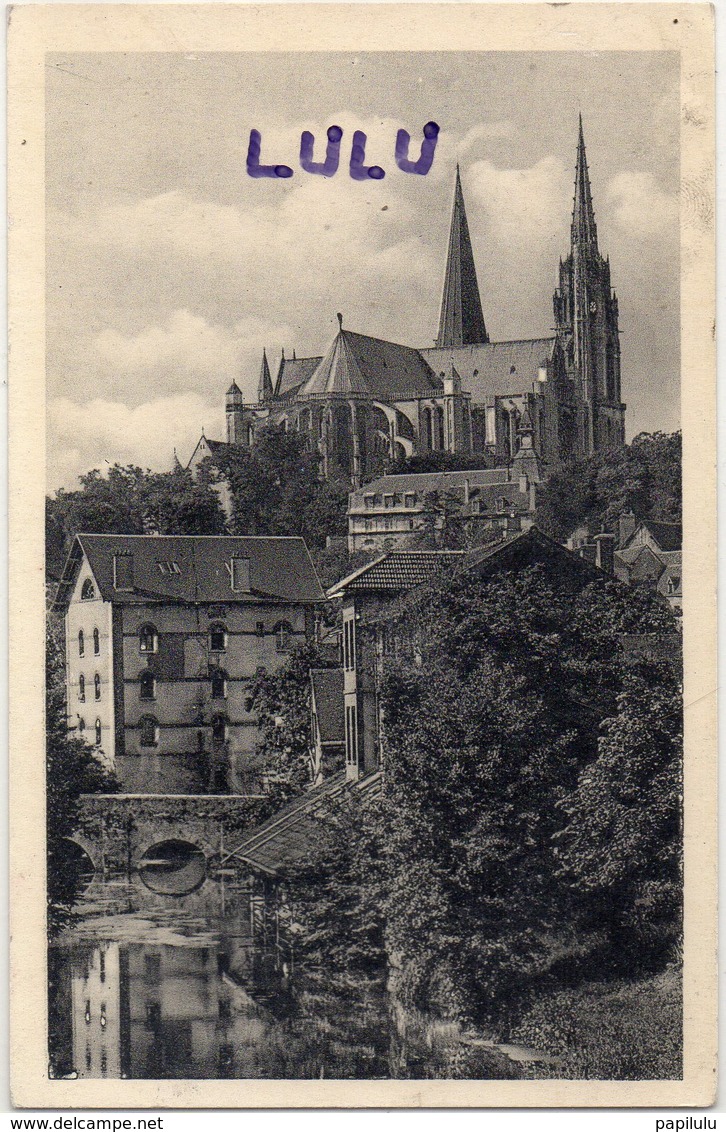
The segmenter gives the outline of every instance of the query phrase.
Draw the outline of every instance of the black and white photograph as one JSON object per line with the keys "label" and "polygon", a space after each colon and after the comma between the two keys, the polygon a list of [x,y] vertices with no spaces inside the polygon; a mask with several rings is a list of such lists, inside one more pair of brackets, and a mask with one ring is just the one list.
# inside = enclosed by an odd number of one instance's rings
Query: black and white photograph
{"label": "black and white photograph", "polygon": [[[684,1082],[684,637],[689,589],[682,469],[689,417],[683,374],[683,223],[710,233],[714,207],[707,179],[683,189],[683,63],[675,43],[658,49],[523,49],[408,47],[406,29],[392,19],[387,49],[280,49],[188,50],[170,40],[165,49],[47,50],[44,56],[44,383],[34,425],[45,432],[45,791],[45,843],[46,1097],[94,1082],[116,1106],[121,1082],[477,1082]],[[714,453],[701,452],[707,492]]]}

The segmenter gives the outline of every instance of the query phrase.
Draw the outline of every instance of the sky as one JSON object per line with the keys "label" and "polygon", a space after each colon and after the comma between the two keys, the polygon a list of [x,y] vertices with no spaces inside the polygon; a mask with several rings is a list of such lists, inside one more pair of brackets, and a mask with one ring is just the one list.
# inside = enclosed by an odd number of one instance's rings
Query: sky
{"label": "sky", "polygon": [[[549,335],[559,259],[568,253],[578,118],[582,112],[600,249],[610,257],[612,282],[619,298],[626,433],[679,428],[679,77],[677,52],[159,54],[50,54],[46,62],[47,480],[49,490],[76,487],[79,474],[119,462],[166,471],[175,455],[186,464],[203,429],[208,437],[224,439],[224,394],[233,378],[254,401],[263,346],[275,375],[282,348],[301,357],[323,354],[337,330],[336,311],[349,329],[415,346],[431,346],[437,333],[456,161],[460,168],[487,329],[493,341]],[[394,162],[397,129],[409,130],[415,159],[424,124],[433,119],[441,128],[433,166],[426,176],[404,174]],[[334,123],[343,129],[340,169],[332,179],[304,173],[297,160],[302,129],[316,135],[315,160],[322,160],[326,128]],[[293,167],[291,179],[251,178],[245,170],[250,129],[262,133],[262,162]],[[383,180],[353,181],[348,172],[351,139],[357,128],[368,135],[366,162],[386,169]]]}

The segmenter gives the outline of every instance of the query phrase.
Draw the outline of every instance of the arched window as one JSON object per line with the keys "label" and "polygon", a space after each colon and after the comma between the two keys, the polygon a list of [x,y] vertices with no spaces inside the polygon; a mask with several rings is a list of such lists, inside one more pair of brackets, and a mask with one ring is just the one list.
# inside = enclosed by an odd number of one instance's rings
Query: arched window
{"label": "arched window", "polygon": [[156,628],[153,624],[147,623],[142,625],[139,631],[139,648],[141,653],[156,653],[158,648],[158,636]]}
{"label": "arched window", "polygon": [[154,674],[151,670],[146,670],[141,674],[140,681],[140,699],[145,700],[154,700],[156,697],[156,679]]}
{"label": "arched window", "polygon": [[442,407],[438,406],[435,411],[436,421],[436,445],[439,450],[444,450],[446,446],[445,441],[444,416],[444,412]]}
{"label": "arched window", "polygon": [[85,702],[85,677],[82,673],[79,677],[79,688],[78,697],[80,702]]}
{"label": "arched window", "polygon": [[85,731],[85,720],[79,716],[78,719],[78,731],[81,736]]}
{"label": "arched window", "polygon": [[211,694],[213,698],[226,698],[227,694],[227,681],[226,674],[222,669],[214,668],[211,673]]}
{"label": "arched window", "polygon": [[290,647],[290,641],[292,634],[292,628],[287,621],[282,621],[277,624],[274,631],[276,640],[276,650],[279,652],[287,652]]}
{"label": "arched window", "polygon": [[210,651],[217,652],[222,652],[226,651],[227,645],[227,633],[225,625],[219,621],[211,625],[209,631],[209,645]]}
{"label": "arched window", "polygon": [[155,717],[147,715],[142,717],[140,721],[140,745],[143,747],[158,747],[158,722]]}
{"label": "arched window", "polygon": [[99,656],[100,652],[100,637],[98,628],[94,626],[93,633],[93,640],[94,654]]}
{"label": "arched window", "polygon": [[81,590],[81,600],[90,600],[95,599],[96,594],[93,582],[89,577],[83,583]]}
{"label": "arched window", "polygon": [[102,726],[101,721],[98,717],[95,722],[95,745],[100,747],[102,739]]}
{"label": "arched window", "polygon": [[84,656],[85,648],[84,637],[84,633],[81,628],[78,633],[78,648],[79,656],[82,657]]}
{"label": "arched window", "polygon": [[94,694],[97,701],[101,699],[101,677],[97,672],[94,676]]}
{"label": "arched window", "polygon": [[423,412],[424,426],[424,433],[427,446],[429,449],[433,449],[433,426],[431,408],[425,408]]}
{"label": "arched window", "polygon": [[227,717],[221,714],[216,714],[212,720],[212,738],[214,742],[224,742],[227,738]]}

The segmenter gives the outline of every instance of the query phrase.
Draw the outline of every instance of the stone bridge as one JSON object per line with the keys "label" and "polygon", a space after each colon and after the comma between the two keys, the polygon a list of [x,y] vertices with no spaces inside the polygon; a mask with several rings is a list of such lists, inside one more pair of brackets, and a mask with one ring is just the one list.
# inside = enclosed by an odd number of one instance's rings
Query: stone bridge
{"label": "stone bridge", "polygon": [[87,854],[96,870],[102,874],[128,874],[137,868],[141,858],[155,846],[168,841],[182,842],[198,848],[208,859],[234,847],[239,840],[259,823],[266,796],[216,795],[153,795],[100,794],[82,796],[78,829],[72,838]]}

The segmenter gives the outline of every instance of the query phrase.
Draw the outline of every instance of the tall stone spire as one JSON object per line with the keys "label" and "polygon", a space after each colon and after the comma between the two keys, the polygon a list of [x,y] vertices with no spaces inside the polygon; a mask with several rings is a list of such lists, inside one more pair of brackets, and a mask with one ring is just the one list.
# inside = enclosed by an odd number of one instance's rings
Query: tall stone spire
{"label": "tall stone spire", "polygon": [[449,347],[487,343],[489,339],[485,326],[463,196],[459,168],[457,163],[455,189],[445,279],[441,307],[438,336],[435,344],[439,347]]}
{"label": "tall stone spire", "polygon": [[264,347],[258,388],[258,402],[265,402],[273,397],[273,389],[270,371]]}
{"label": "tall stone spire", "polygon": [[578,140],[573,213],[571,237],[573,245],[578,244],[597,250],[597,232],[592,201],[583,130],[582,119],[580,114],[579,119],[579,136]]}

